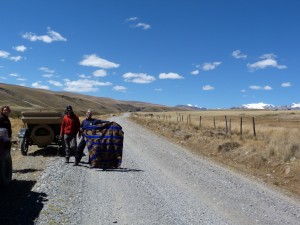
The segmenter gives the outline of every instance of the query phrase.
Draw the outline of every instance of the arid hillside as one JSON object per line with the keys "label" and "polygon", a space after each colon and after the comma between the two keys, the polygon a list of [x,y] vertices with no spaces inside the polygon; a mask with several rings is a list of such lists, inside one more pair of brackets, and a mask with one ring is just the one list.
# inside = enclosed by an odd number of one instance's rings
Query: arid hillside
{"label": "arid hillside", "polygon": [[83,115],[87,108],[91,108],[98,114],[116,113],[130,111],[134,112],[138,111],[155,112],[175,110],[175,108],[151,103],[132,101],[122,101],[108,98],[91,96],[66,92],[56,92],[47,90],[31,88],[20,86],[0,83],[0,105],[9,105],[13,110],[12,116],[17,116],[22,111],[32,111],[36,110],[45,111],[49,110],[52,111],[63,111],[66,105],[72,105],[74,109],[79,115]]}

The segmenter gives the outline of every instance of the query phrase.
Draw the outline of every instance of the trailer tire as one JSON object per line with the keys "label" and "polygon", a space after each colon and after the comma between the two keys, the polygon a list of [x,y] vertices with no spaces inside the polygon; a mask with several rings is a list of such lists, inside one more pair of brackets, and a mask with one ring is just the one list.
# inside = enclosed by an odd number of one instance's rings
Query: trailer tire
{"label": "trailer tire", "polygon": [[42,124],[36,126],[32,129],[31,136],[32,139],[34,144],[38,145],[40,147],[45,147],[53,142],[55,137],[53,129],[48,125],[46,124]]}
{"label": "trailer tire", "polygon": [[22,154],[22,155],[26,156],[28,151],[28,146],[26,146],[25,142],[25,138],[20,138],[19,143],[19,147]]}

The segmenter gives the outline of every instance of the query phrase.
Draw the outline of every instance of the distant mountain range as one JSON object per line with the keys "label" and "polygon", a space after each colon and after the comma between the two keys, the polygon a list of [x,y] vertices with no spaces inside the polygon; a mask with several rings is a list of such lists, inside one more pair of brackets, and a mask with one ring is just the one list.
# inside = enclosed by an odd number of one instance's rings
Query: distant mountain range
{"label": "distant mountain range", "polygon": [[[259,103],[252,103],[250,104],[244,104],[240,106],[236,106],[229,108],[232,109],[256,109],[275,110],[299,110],[300,108],[300,103],[292,103],[291,105],[287,105],[275,106],[271,104]],[[180,108],[188,110],[206,110],[208,109],[204,107],[200,107],[193,105],[195,106],[189,104],[185,105],[176,105],[177,108]]]}
{"label": "distant mountain range", "polygon": [[287,105],[275,106],[271,104],[259,103],[254,103],[252,104],[245,104],[240,107],[242,109],[261,109],[278,110],[291,110],[291,109],[295,110],[295,109],[299,110],[300,108],[300,103],[292,103],[291,105]]}

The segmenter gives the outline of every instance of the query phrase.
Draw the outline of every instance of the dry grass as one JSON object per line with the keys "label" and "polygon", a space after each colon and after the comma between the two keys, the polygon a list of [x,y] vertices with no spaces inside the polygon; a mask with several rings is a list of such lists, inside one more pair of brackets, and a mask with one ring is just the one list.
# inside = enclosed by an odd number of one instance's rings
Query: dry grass
{"label": "dry grass", "polygon": [[[228,110],[224,111],[179,112],[155,113],[151,113],[152,115],[145,113],[134,114],[132,119],[140,124],[144,125],[155,132],[187,147],[193,152],[213,159],[221,163],[237,170],[253,176],[284,191],[300,196],[300,140],[299,136],[300,132],[300,111],[251,111]],[[225,115],[227,119],[227,130],[226,128]],[[253,127],[255,127],[256,136],[254,136],[254,131]],[[241,117],[242,119],[242,130],[241,127]],[[254,120],[255,126],[252,125]]]}

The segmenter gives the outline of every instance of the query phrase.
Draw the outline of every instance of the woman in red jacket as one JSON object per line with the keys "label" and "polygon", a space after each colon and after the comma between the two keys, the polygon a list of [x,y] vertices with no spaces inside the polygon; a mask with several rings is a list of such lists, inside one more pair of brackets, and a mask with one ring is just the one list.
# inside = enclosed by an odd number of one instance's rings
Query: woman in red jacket
{"label": "woman in red jacket", "polygon": [[74,114],[72,107],[73,106],[68,105],[67,107],[66,105],[66,113],[63,118],[60,131],[60,138],[64,140],[65,148],[65,157],[66,163],[69,163],[69,160],[72,152],[74,153],[76,150],[77,146],[77,142],[76,138],[80,128],[80,121],[78,116]]}

